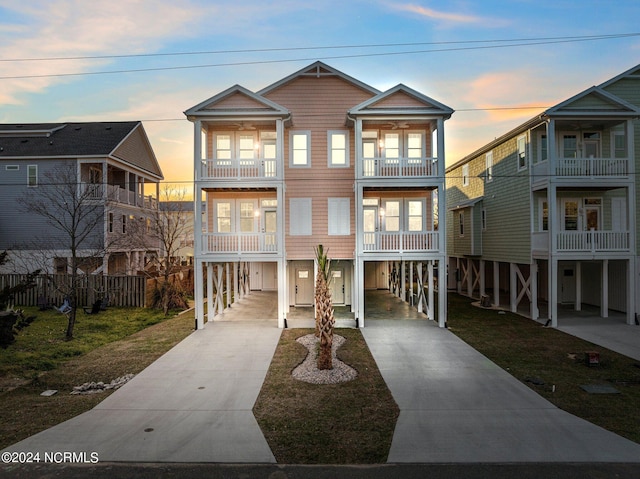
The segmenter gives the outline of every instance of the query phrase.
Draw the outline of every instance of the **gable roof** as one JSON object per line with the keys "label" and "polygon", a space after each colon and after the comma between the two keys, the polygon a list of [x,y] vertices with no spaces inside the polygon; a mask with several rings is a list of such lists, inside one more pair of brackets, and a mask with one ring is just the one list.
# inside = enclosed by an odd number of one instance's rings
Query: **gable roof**
{"label": "gable roof", "polygon": [[453,114],[454,110],[447,106],[425,95],[402,84],[398,85],[369,99],[349,110],[348,114],[352,116],[389,114],[394,115],[442,115],[448,118]]}
{"label": "gable roof", "polygon": [[[125,122],[79,122],[22,124],[0,124],[0,159],[7,158],[15,159],[46,158],[109,157],[117,158],[147,171],[158,178],[162,178],[162,172],[140,121],[127,121]],[[129,138],[140,143],[145,154],[150,157],[137,161],[135,157],[127,154],[127,158],[116,154],[116,150],[127,142]]]}
{"label": "gable roof", "polygon": [[380,91],[324,63],[320,61],[317,61],[272,84],[257,92],[258,95],[264,95],[285,85],[298,78],[308,76],[316,77],[325,76],[336,76],[372,94],[378,94]]}
{"label": "gable roof", "polygon": [[629,116],[634,117],[640,115],[640,109],[634,105],[604,90],[600,87],[594,86],[544,111],[545,116],[559,117],[564,116]]}
{"label": "gable roof", "polygon": [[612,78],[606,81],[599,85],[600,88],[605,88],[617,82],[622,79],[628,78],[632,78],[639,79],[640,77],[640,64],[639,64]]}
{"label": "gable roof", "polygon": [[290,114],[288,110],[274,102],[262,97],[239,85],[234,85],[226,90],[217,94],[212,97],[185,111],[184,114],[188,117],[201,117],[214,115],[217,116],[230,116],[234,117],[243,116],[287,116]]}

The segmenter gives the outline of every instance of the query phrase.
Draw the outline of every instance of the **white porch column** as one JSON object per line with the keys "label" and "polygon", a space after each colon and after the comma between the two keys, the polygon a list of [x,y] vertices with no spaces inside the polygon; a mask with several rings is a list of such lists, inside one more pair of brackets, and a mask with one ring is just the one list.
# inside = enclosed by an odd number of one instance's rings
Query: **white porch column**
{"label": "white porch column", "polygon": [[530,315],[533,320],[537,320],[539,316],[538,303],[538,264],[537,260],[533,260],[533,261],[530,267],[530,284],[531,296]]}
{"label": "white porch column", "polygon": [[428,263],[428,305],[427,315],[430,320],[434,319],[435,306],[434,303],[434,264],[433,260],[429,260]]}
{"label": "white porch column", "polygon": [[499,292],[499,262],[495,261],[493,263],[493,286],[494,300],[494,304],[496,307],[500,305]]}
{"label": "white porch column", "polygon": [[438,261],[438,301],[439,299],[438,311],[439,315],[438,320],[439,327],[446,328],[447,308],[447,296],[446,273],[446,256],[442,255]]}
{"label": "white porch column", "polygon": [[582,290],[581,267],[581,261],[576,261],[575,272],[575,286],[576,290],[575,301],[575,306],[574,304],[575,311],[581,311],[582,295]]}
{"label": "white porch column", "polygon": [[413,307],[414,305],[413,301],[414,295],[414,262],[410,260],[409,267],[409,302]]}
{"label": "white porch column", "polygon": [[558,260],[552,255],[549,261],[549,291],[548,295],[549,299],[548,306],[548,315],[552,322],[551,323],[552,327],[557,328],[558,326]]}
{"label": "white porch column", "polygon": [[226,287],[225,289],[227,294],[226,301],[226,306],[227,308],[231,307],[232,301],[232,291],[233,289],[231,281],[231,272],[230,267],[231,263],[227,262],[225,265],[226,273]]}
{"label": "white porch column", "polygon": [[204,307],[204,281],[203,262],[199,259],[196,258],[194,262],[194,295],[195,305],[194,309],[197,329],[203,329],[205,312]]}
{"label": "white porch column", "polygon": [[216,297],[213,292],[214,270],[212,263],[207,263],[207,321],[213,321],[216,314],[215,310],[216,302]]}
{"label": "white porch column", "polygon": [[355,317],[358,321],[358,327],[365,327],[365,312],[364,308],[365,304],[364,283],[364,262],[362,258],[358,258],[357,261],[356,275],[357,285],[357,294],[356,301],[357,307],[355,313]]}
{"label": "white porch column", "polygon": [[402,260],[400,264],[400,296],[403,301],[406,301],[406,261]]}
{"label": "white porch column", "polygon": [[485,294],[485,261],[483,260],[479,260],[479,291],[480,297],[484,296]]}
{"label": "white porch column", "polygon": [[277,273],[278,295],[278,328],[284,328],[285,324],[287,300],[286,262],[283,258],[279,258],[277,262]]}
{"label": "white porch column", "polygon": [[634,324],[635,318],[636,303],[635,298],[635,290],[636,286],[635,281],[635,258],[632,258],[627,261],[627,296],[626,300],[627,308],[627,324],[632,325]]}
{"label": "white porch column", "polygon": [[510,296],[510,311],[516,313],[517,311],[517,280],[516,263],[510,263],[510,286],[509,290]]}
{"label": "white porch column", "polygon": [[462,277],[461,266],[461,262],[459,257],[457,257],[456,260],[456,281],[457,293],[460,294],[462,293]]}
{"label": "white porch column", "polygon": [[602,261],[602,282],[601,305],[601,317],[606,318],[608,317],[608,308],[609,284],[608,280],[609,262],[608,258]]}
{"label": "white porch column", "polygon": [[232,304],[237,302],[239,298],[238,299],[239,281],[239,263],[237,262],[233,262],[233,299]]}

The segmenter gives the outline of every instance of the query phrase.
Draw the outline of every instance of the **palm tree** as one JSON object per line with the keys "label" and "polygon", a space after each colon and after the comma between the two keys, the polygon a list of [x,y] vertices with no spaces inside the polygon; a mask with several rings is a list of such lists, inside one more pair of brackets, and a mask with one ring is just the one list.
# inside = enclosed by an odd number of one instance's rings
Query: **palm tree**
{"label": "palm tree", "polygon": [[333,369],[332,362],[332,348],[334,320],[334,311],[328,282],[329,280],[330,260],[324,250],[322,244],[314,248],[318,265],[318,272],[316,278],[315,298],[316,306],[316,336],[319,336],[320,344],[320,348],[318,356],[318,369],[322,370],[327,369]]}

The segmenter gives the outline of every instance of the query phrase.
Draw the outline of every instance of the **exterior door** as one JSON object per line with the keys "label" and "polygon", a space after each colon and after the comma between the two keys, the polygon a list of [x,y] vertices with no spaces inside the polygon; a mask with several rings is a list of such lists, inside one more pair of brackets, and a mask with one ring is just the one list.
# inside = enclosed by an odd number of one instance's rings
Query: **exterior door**
{"label": "exterior door", "polygon": [[313,285],[313,269],[305,268],[296,268],[295,273],[295,278],[296,282],[295,287],[295,305],[300,306],[308,306],[313,305],[314,290]]}
{"label": "exterior door", "polygon": [[263,223],[264,243],[264,251],[277,251],[277,214],[276,210],[263,210]]}
{"label": "exterior door", "polygon": [[600,206],[585,206],[585,222],[587,231],[595,230],[599,230]]}
{"label": "exterior door", "polygon": [[277,263],[273,262],[264,262],[262,269],[262,289],[266,291],[273,291],[277,290]]}
{"label": "exterior door", "polygon": [[376,241],[376,231],[378,231],[378,206],[366,206],[363,210],[363,221],[364,233],[363,237],[365,250],[371,249],[375,249]]}
{"label": "exterior door", "polygon": [[333,304],[337,304],[340,305],[345,304],[345,298],[344,269],[336,269],[331,271],[331,278],[329,286],[330,288],[332,299]]}

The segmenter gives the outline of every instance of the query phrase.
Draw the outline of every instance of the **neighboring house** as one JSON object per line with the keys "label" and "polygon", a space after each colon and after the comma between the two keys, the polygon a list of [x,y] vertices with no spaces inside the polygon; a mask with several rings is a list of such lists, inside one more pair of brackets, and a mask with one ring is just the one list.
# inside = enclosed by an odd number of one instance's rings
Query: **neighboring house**
{"label": "neighboring house", "polygon": [[580,311],[584,305],[597,306],[603,318],[612,310],[626,313],[626,323],[633,324],[637,309],[638,235],[636,173],[640,160],[640,149],[634,144],[640,133],[640,65],[602,84],[588,89],[550,108],[447,168],[447,227],[449,263],[449,286],[471,297],[486,297],[493,305],[506,306],[534,318],[548,319],[555,328],[558,324],[560,311]]}
{"label": "neighboring house", "polygon": [[[30,189],[44,188],[50,175],[64,168],[71,172],[72,180],[79,188],[79,197],[89,192],[93,201],[101,203],[101,227],[92,232],[94,237],[82,244],[92,245],[79,252],[79,256],[94,257],[95,261],[87,261],[84,272],[96,274],[134,274],[144,269],[145,262],[150,256],[158,254],[159,245],[148,243],[140,232],[144,232],[157,208],[158,187],[163,175],[142,124],[136,121],[128,122],[104,122],[25,124],[0,124],[0,204],[0,250],[11,250],[14,261],[6,272],[44,267],[51,272],[65,272],[69,263],[68,238],[47,224],[43,217],[33,214],[25,214],[18,201]],[[47,264],[42,264],[41,257],[46,257]]]}
{"label": "neighboring house", "polygon": [[[396,288],[397,294],[414,301],[434,320],[436,277],[445,285],[444,174],[444,122],[454,110],[402,84],[382,92],[318,61],[255,93],[237,84],[184,112],[195,128],[195,198],[207,198],[203,217],[199,200],[195,206],[196,316],[199,328],[204,325],[203,266],[207,266],[207,292],[210,320],[225,288],[229,297],[249,282],[251,289],[278,290],[278,326],[284,328],[289,307],[313,305],[315,276],[314,246],[322,244],[332,260],[332,291],[334,304],[349,306],[358,325],[364,326],[365,288]],[[438,322],[444,327],[446,315],[446,287],[438,291]],[[217,297],[212,295],[216,281]]]}
{"label": "neighboring house", "polygon": [[[160,201],[159,206],[161,213],[161,218],[165,221],[175,221],[181,225],[166,229],[169,234],[176,234],[173,246],[173,259],[177,264],[188,265],[193,265],[194,249],[194,201],[190,200],[171,200],[169,201]],[[166,251],[161,251],[161,257],[166,256]]]}

